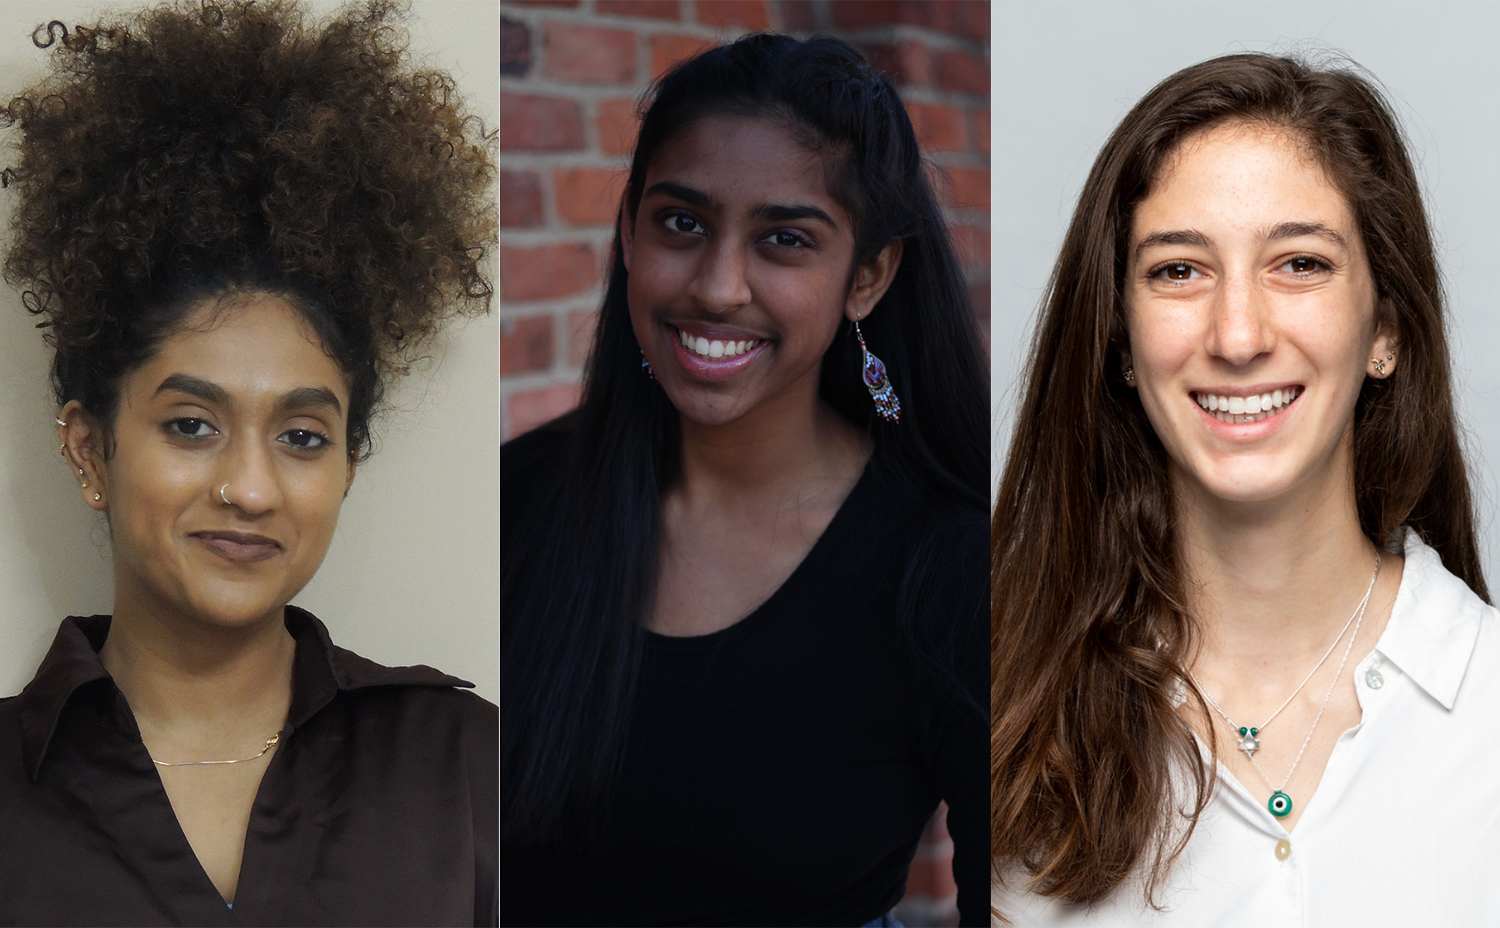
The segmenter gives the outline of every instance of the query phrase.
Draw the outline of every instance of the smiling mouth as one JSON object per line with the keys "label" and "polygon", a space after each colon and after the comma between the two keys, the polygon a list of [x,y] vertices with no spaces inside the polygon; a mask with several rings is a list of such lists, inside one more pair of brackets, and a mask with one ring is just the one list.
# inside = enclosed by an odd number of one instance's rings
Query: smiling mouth
{"label": "smiling mouth", "polygon": [[735,357],[753,350],[761,341],[756,339],[740,340],[710,339],[703,336],[694,336],[680,329],[676,329],[680,341],[684,348],[696,355],[708,359],[718,359]]}
{"label": "smiling mouth", "polygon": [[1303,388],[1299,386],[1292,386],[1256,395],[1244,396],[1231,396],[1193,391],[1192,397],[1204,411],[1221,422],[1228,424],[1245,424],[1258,422],[1280,415],[1302,394]]}

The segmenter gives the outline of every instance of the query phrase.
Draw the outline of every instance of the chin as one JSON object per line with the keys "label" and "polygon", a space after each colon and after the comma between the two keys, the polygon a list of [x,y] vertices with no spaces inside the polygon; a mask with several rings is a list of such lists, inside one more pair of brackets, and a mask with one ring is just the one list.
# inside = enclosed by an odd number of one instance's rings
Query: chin
{"label": "chin", "polygon": [[1179,479],[1184,478],[1211,498],[1231,503],[1252,504],[1271,502],[1291,492],[1298,482],[1293,475],[1285,474],[1268,462],[1257,460],[1241,460],[1232,463],[1218,462],[1218,466],[1208,465],[1178,470]]}

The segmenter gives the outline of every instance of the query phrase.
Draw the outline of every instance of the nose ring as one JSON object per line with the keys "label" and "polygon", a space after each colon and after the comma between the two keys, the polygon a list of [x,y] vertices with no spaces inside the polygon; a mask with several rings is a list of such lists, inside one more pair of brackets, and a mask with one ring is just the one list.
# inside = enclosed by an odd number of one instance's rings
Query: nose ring
{"label": "nose ring", "polygon": [[228,483],[220,487],[219,493],[224,505],[229,506],[233,505],[231,501],[226,498],[225,491],[227,489]]}

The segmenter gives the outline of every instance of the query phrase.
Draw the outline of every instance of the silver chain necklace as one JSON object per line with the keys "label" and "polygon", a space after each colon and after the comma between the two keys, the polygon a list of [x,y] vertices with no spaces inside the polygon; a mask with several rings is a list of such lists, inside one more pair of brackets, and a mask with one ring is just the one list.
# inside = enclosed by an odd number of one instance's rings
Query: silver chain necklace
{"label": "silver chain necklace", "polygon": [[[1277,818],[1283,818],[1292,811],[1293,803],[1285,788],[1290,781],[1315,731],[1351,653],[1381,568],[1381,558],[1377,549],[1375,568],[1367,590],[1354,613],[1317,664],[1286,701],[1258,728],[1237,725],[1188,668],[1188,675],[1203,698],[1241,738],[1237,745],[1246,755],[1272,793],[1267,805],[1268,810]],[[1274,785],[1254,757],[1254,753],[1259,747],[1258,734],[1276,718],[1306,685],[1317,671],[1324,664],[1352,622],[1354,627],[1337,670],[1314,719],[1288,773],[1279,787]]]}

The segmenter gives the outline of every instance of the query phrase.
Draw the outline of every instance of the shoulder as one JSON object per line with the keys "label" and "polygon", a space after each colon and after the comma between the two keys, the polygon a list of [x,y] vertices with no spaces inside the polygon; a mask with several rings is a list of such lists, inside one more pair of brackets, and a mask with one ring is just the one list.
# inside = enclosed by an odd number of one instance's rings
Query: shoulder
{"label": "shoulder", "polygon": [[566,459],[573,430],[561,420],[533,429],[501,445],[501,472],[502,486],[511,481],[531,481],[549,473],[554,473]]}

